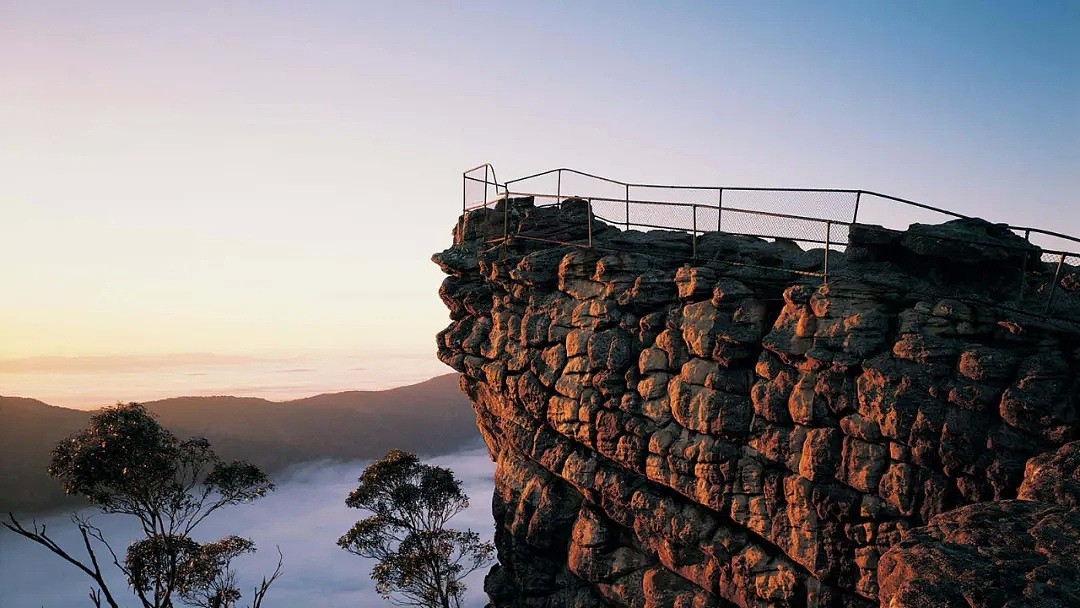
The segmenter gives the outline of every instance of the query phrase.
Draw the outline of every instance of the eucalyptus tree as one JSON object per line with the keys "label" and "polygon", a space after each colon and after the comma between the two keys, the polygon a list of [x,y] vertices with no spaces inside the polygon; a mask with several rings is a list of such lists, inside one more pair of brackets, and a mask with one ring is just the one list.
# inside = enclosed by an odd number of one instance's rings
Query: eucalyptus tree
{"label": "eucalyptus tree", "polygon": [[358,521],[337,543],[352,554],[377,560],[371,575],[381,596],[397,604],[427,608],[459,608],[466,588],[462,580],[472,572],[491,563],[495,554],[493,544],[482,541],[477,533],[446,528],[451,518],[469,506],[469,500],[451,470],[422,463],[415,454],[394,449],[384,458],[369,465],[359,478],[359,485],[346,499],[347,506],[368,511],[370,515]]}
{"label": "eucalyptus tree", "polygon": [[[143,608],[168,608],[180,603],[208,608],[231,608],[242,597],[231,560],[256,550],[251,540],[232,536],[204,544],[193,539],[194,531],[208,516],[227,506],[249,503],[271,492],[275,487],[258,467],[243,461],[225,462],[215,454],[206,438],[178,439],[139,404],[132,403],[106,408],[90,419],[89,427],[65,439],[54,448],[48,473],[59,481],[66,494],[82,496],[102,513],[128,515],[137,521],[143,536],[128,546],[122,558],[88,516],[74,514],[71,518],[82,539],[80,551],[67,550],[50,537],[45,525],[32,524],[27,528],[10,513],[4,527],[42,546],[92,578],[90,597],[95,606],[119,607],[116,591],[109,587],[103,567],[108,562],[120,570]],[[253,588],[251,608],[259,608],[271,584],[280,576],[282,561],[280,553],[276,569]]]}

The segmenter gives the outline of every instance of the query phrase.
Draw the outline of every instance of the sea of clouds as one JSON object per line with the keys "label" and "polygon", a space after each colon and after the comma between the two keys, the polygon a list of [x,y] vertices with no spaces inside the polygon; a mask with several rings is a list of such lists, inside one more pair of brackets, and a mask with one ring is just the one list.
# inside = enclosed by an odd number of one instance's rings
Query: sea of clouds
{"label": "sea of clouds", "polygon": [[[249,588],[274,569],[278,546],[284,556],[283,574],[266,597],[265,606],[366,608],[391,605],[377,595],[369,575],[373,562],[343,551],[335,543],[364,513],[344,506],[345,497],[357,484],[357,478],[368,461],[342,463],[314,463],[295,467],[275,479],[278,486],[274,493],[251,504],[232,507],[215,513],[197,529],[196,540],[207,541],[231,534],[252,538],[259,552],[234,561],[247,601],[251,595]],[[90,605],[87,595],[91,579],[45,549],[0,528],[0,606],[58,608]],[[489,541],[494,533],[491,511],[494,465],[483,448],[467,450],[431,459],[426,462],[452,469],[470,498],[471,506],[451,521],[451,526],[458,529],[470,528]],[[131,517],[96,514],[92,519],[119,552],[138,534]],[[39,518],[38,524],[47,524],[50,535],[71,552],[81,548],[81,539],[65,514]],[[485,568],[469,577],[465,607],[481,607],[487,602],[482,590]],[[120,575],[110,585],[117,597],[128,588]],[[136,605],[132,599],[120,605]]]}

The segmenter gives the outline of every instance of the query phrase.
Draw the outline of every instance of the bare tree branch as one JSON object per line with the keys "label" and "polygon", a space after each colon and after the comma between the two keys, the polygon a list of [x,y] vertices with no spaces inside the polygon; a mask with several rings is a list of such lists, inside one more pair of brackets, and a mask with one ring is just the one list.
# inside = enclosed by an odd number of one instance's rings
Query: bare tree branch
{"label": "bare tree branch", "polygon": [[[102,593],[110,608],[119,608],[103,577],[86,528],[79,526],[85,549],[90,559],[90,565],[78,560],[65,550],[48,535],[45,524],[40,526],[32,519],[32,529],[25,528],[9,511],[7,522],[0,522],[6,528],[42,546],[87,574],[99,587],[96,601],[99,606]],[[91,598],[94,599],[94,591],[91,591]]]}
{"label": "bare tree branch", "polygon": [[272,573],[269,578],[264,577],[255,591],[251,608],[261,608],[262,603],[265,596],[271,585],[279,578],[282,573],[283,555],[278,545],[277,552],[279,557],[275,569]]}

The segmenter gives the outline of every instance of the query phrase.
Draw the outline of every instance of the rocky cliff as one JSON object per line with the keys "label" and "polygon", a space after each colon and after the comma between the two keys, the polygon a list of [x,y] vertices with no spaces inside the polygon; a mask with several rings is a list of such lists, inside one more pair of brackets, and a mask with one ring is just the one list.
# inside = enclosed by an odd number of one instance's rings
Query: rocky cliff
{"label": "rocky cliff", "polygon": [[[823,251],[726,233],[626,232],[592,218],[584,200],[537,208],[528,198],[468,213],[456,227],[454,246],[432,257],[448,275],[439,291],[453,322],[438,337],[438,357],[458,371],[497,469],[494,511],[500,563],[487,575],[486,588],[494,606],[633,606],[637,607],[770,606],[1080,606],[1080,442],[1080,283],[1073,267],[1060,274],[1051,316],[1041,315],[1053,272],[1038,261],[1038,248],[998,226],[974,219],[896,231],[853,225],[845,252],[830,253],[828,282],[822,281]],[[501,236],[504,223],[515,238],[491,245],[491,227]]]}

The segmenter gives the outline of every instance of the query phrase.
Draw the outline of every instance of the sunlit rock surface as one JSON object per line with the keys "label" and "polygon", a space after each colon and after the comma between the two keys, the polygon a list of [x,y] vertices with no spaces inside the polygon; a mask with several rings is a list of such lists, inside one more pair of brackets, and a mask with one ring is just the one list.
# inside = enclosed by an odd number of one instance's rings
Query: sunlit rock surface
{"label": "sunlit rock surface", "polygon": [[[1039,262],[1036,248],[1003,228],[975,219],[897,231],[854,225],[846,252],[829,254],[829,282],[808,274],[822,269],[824,252],[734,235],[626,232],[590,218],[583,200],[537,209],[526,199],[511,201],[508,218],[501,208],[470,212],[455,229],[455,245],[432,258],[449,275],[439,290],[453,321],[438,337],[438,357],[458,371],[497,469],[494,505],[499,562],[485,585],[494,606],[591,606],[676,607],[852,606],[1077,606],[1078,484],[1080,381],[1080,291],[1062,279],[1051,318],[1039,315],[1053,272]],[[504,245],[486,242],[505,226],[520,236]]]}

